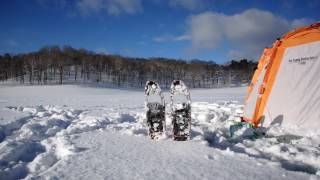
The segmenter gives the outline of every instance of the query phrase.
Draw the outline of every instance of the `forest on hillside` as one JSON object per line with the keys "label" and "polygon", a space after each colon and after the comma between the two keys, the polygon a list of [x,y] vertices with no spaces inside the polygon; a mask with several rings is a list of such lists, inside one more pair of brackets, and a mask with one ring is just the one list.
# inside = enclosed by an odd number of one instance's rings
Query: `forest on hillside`
{"label": "forest on hillside", "polygon": [[256,62],[243,59],[237,61],[233,60],[221,65],[211,61],[192,60],[188,61],[158,57],[156,58],[139,58],[125,57],[118,55],[110,55],[100,54],[83,49],[76,49],[69,46],[60,47],[58,46],[42,47],[39,51],[35,52],[14,55],[8,54],[0,55],[0,81],[14,81],[23,84],[65,84],[84,83],[105,84],[122,87],[143,87],[147,80],[154,80],[160,83],[163,88],[168,88],[173,79],[182,79],[190,88],[208,88],[219,87],[236,86],[249,83],[257,64]]}

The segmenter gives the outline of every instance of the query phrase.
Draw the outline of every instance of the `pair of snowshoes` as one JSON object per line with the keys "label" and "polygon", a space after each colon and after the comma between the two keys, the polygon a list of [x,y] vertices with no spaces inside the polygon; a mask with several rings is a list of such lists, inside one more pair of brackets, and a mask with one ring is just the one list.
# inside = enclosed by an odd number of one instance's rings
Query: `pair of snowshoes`
{"label": "pair of snowshoes", "polygon": [[[190,94],[188,89],[186,85],[180,80],[174,80],[171,85],[170,90],[170,94],[171,100],[170,105],[172,121],[172,126],[173,138],[174,140],[183,141],[190,139],[191,119],[191,103]],[[159,84],[154,81],[146,81],[145,92],[146,97],[145,104],[146,109],[147,123],[149,130],[149,135],[151,139],[157,139],[164,135],[166,131],[165,110],[165,101]],[[186,101],[176,103],[175,99],[175,95],[181,95],[185,97]],[[150,95],[156,95],[160,97],[160,101],[150,102]]]}

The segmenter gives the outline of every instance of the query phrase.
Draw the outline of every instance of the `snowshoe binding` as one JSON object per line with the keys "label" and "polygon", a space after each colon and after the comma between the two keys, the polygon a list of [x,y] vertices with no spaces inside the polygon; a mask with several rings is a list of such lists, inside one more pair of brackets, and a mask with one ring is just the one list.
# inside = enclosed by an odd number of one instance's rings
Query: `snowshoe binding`
{"label": "snowshoe binding", "polygon": [[[165,103],[163,94],[162,94],[160,86],[154,81],[147,81],[145,87],[145,104],[146,112],[147,124],[149,129],[148,133],[150,138],[153,139],[158,139],[163,135],[165,134]],[[151,95],[155,95],[160,97],[160,102],[150,102],[150,96],[153,96]]]}
{"label": "snowshoe binding", "polygon": [[[180,80],[174,80],[171,85],[170,90],[171,101],[170,105],[172,112],[173,135],[173,139],[179,141],[183,141],[190,140],[191,120],[191,103],[190,94],[188,89],[184,82]],[[175,97],[176,95],[180,95],[184,96],[183,101],[184,102],[175,102]]]}

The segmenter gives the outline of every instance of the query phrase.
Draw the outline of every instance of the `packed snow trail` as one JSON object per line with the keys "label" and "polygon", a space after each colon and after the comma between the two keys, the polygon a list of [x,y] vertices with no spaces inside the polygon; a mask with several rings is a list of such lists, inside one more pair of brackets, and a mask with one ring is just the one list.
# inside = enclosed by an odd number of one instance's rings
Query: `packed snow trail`
{"label": "packed snow trail", "polygon": [[243,107],[239,102],[244,96],[245,88],[191,90],[191,94],[194,102],[192,105],[192,124],[191,141],[185,142],[173,142],[170,126],[170,116],[167,117],[168,136],[159,142],[148,139],[145,112],[143,105],[143,92],[134,90],[124,90],[70,86],[39,86],[21,87],[0,87],[0,179],[35,178],[86,179],[151,179],[155,176],[159,179],[210,179],[214,178],[223,179],[233,179],[235,175],[240,179],[320,179],[319,173],[320,165],[320,133],[315,131],[301,132],[297,129],[284,129],[276,125],[270,128],[266,137],[256,140],[252,140],[241,136],[230,140],[228,129],[233,120],[241,116]]}

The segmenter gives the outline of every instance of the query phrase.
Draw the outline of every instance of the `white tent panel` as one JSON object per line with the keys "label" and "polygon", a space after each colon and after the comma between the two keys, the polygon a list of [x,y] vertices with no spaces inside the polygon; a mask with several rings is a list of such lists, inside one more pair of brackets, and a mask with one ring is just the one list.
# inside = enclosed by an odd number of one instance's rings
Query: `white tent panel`
{"label": "white tent panel", "polygon": [[286,49],[280,66],[264,112],[264,120],[262,126],[267,126],[273,123],[279,123],[283,126],[297,126],[301,128],[305,128],[320,129],[320,41],[292,47]]}
{"label": "white tent panel", "polygon": [[246,103],[246,106],[244,110],[245,112],[244,111],[245,116],[251,119],[253,118],[255,110],[255,108],[258,96],[259,96],[259,89],[263,82],[266,73],[266,69],[267,63],[263,68],[258,78],[256,83],[253,88],[252,92],[250,93]]}

